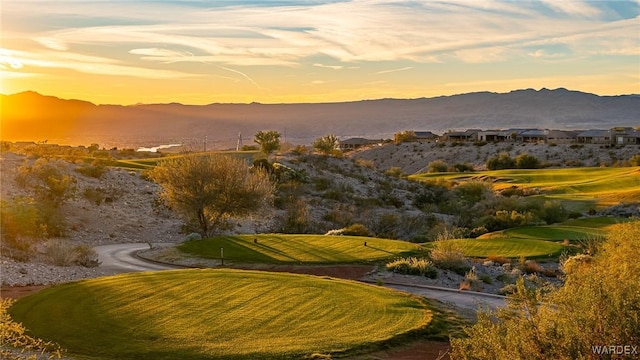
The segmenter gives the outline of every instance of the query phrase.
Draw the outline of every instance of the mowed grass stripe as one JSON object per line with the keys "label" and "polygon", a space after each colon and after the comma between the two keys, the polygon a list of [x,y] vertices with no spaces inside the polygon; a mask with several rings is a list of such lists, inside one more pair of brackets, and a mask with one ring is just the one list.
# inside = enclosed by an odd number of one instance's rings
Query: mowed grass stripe
{"label": "mowed grass stripe", "polygon": [[15,319],[23,323],[37,336],[58,342],[74,354],[100,359],[240,359],[301,357],[316,352],[326,353],[339,352],[381,341],[427,326],[433,314],[419,299],[383,288],[342,280],[301,275],[234,270],[201,270],[193,269],[148,273],[128,274],[55,286],[18,301],[10,310]]}
{"label": "mowed grass stripe", "polygon": [[500,170],[469,173],[419,174],[412,177],[418,180],[428,180],[443,179],[455,181],[482,180],[491,179],[494,189],[501,190],[513,186],[525,188],[540,188],[549,195],[566,195],[569,199],[578,196],[601,199],[605,203],[614,203],[618,201],[640,201],[640,167],[609,168],[585,168],[540,169],[528,170]]}
{"label": "mowed grass stripe", "polygon": [[494,255],[513,258],[522,256],[529,257],[558,256],[565,247],[560,244],[544,240],[516,238],[491,238],[489,239],[467,239],[449,240],[459,245],[465,255],[472,257],[486,257]]}
{"label": "mowed grass stripe", "polygon": [[[191,255],[206,258],[220,258],[220,248],[224,248],[224,254],[225,260],[241,263],[350,263],[374,261],[401,256],[410,256],[418,253],[422,250],[419,245],[401,241],[366,237],[348,236],[300,235],[266,234],[252,235],[222,236],[196,241],[186,242],[180,245],[178,249]],[[258,239],[256,244],[253,239]],[[363,246],[366,241],[368,246]]]}

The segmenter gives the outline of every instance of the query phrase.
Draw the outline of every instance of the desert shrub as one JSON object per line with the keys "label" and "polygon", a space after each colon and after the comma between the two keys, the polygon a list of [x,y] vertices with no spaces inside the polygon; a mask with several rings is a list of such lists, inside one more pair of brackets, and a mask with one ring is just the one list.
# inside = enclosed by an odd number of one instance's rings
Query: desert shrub
{"label": "desert shrub", "polygon": [[[465,329],[466,338],[452,339],[452,358],[464,360],[501,359],[575,359],[618,358],[610,353],[602,355],[602,347],[640,343],[640,319],[639,315],[640,289],[640,262],[635,258],[640,248],[640,221],[618,225],[610,232],[599,253],[588,260],[582,259],[566,274],[564,285],[557,289],[532,289],[526,287],[523,278],[519,279],[515,286],[510,286],[514,293],[507,300],[508,306],[495,312],[479,311],[477,324]],[[635,355],[623,356],[619,358],[630,358]]]}
{"label": "desert shrub", "polygon": [[465,206],[471,206],[482,201],[491,196],[493,192],[490,184],[482,181],[468,181],[456,186],[453,190],[457,196],[458,200],[462,202]]}
{"label": "desert shrub", "polygon": [[465,273],[465,280],[471,287],[472,288],[477,288],[479,285],[480,280],[476,269],[474,265],[470,270]]}
{"label": "desert shrub", "polygon": [[17,184],[33,193],[35,199],[39,202],[48,202],[53,206],[58,207],[75,195],[75,178],[65,173],[65,165],[63,161],[50,160],[42,158],[37,160],[32,164],[26,163],[18,168],[15,178]]}
{"label": "desert shrub", "polygon": [[369,227],[374,233],[377,237],[393,239],[396,239],[397,237],[400,224],[400,219],[397,214],[390,213],[386,213],[379,216],[377,220],[372,222]]}
{"label": "desert shrub", "polygon": [[385,175],[398,178],[401,178],[406,176],[403,171],[400,167],[392,167],[383,172],[386,174]]}
{"label": "desert shrub", "polygon": [[493,282],[493,281],[490,275],[486,274],[481,274],[483,275],[479,275],[478,277],[483,283],[488,284],[492,284]]}
{"label": "desert shrub", "polygon": [[45,244],[44,254],[48,261],[50,263],[57,266],[69,266],[74,264],[78,258],[78,252],[76,248],[65,240],[57,239],[51,239]]}
{"label": "desert shrub", "polygon": [[474,165],[472,165],[468,163],[457,163],[452,166],[452,169],[457,172],[471,172],[475,170],[473,166]]}
{"label": "desert shrub", "polygon": [[514,281],[510,274],[504,273],[502,273],[496,276],[496,280],[503,282],[501,283],[510,284]]}
{"label": "desert shrub", "polygon": [[104,161],[99,160],[95,160],[90,163],[86,163],[75,169],[79,173],[85,176],[96,178],[101,178],[107,170],[107,168],[104,163]]}
{"label": "desert shrub", "polygon": [[585,254],[590,255],[595,255],[601,248],[606,238],[599,236],[588,236],[577,240],[577,246],[580,251]]}
{"label": "desert shrub", "polygon": [[75,247],[75,249],[77,256],[75,262],[75,264],[85,267],[98,267],[100,264],[99,258],[97,253],[90,245],[82,244]]}
{"label": "desert shrub", "polygon": [[568,219],[570,214],[564,207],[560,201],[550,201],[546,200],[542,207],[538,212],[538,217],[544,221],[548,224],[560,223]]}
{"label": "desert shrub", "polygon": [[506,263],[511,263],[511,260],[505,257],[494,255],[489,255],[487,258],[487,260],[497,263],[502,265]]}
{"label": "desert shrub", "polygon": [[31,359],[41,358],[36,355],[48,353],[48,358],[61,358],[63,351],[58,344],[44,340],[28,335],[25,327],[20,323],[15,322],[11,317],[8,310],[15,300],[8,298],[0,299],[0,358],[8,360]]}
{"label": "desert shrub", "polygon": [[432,173],[443,172],[447,172],[448,168],[448,166],[444,161],[440,160],[436,160],[431,162],[428,164],[428,172]]}
{"label": "desert shrub", "polygon": [[387,270],[402,274],[413,275],[421,275],[433,279],[437,278],[437,271],[432,262],[428,260],[423,258],[410,257],[408,258],[400,258],[386,264]]}
{"label": "desert shrub", "polygon": [[369,230],[365,225],[361,224],[353,224],[343,229],[345,230],[343,232],[344,235],[359,236],[370,236],[371,234]]}
{"label": "desert shrub", "polygon": [[62,212],[58,208],[57,206],[48,202],[38,204],[39,225],[38,229],[39,233],[38,235],[44,238],[57,237],[64,237],[67,233],[67,223]]}
{"label": "desert shrub", "polygon": [[436,240],[432,249],[430,252],[429,256],[437,268],[448,270],[451,270],[459,274],[464,275],[469,269],[468,263],[459,245],[451,241],[445,240]]}
{"label": "desert shrub", "polygon": [[303,198],[298,198],[288,203],[286,210],[281,226],[280,231],[284,233],[306,233],[311,231],[311,223],[308,205]]}
{"label": "desert shrub", "polygon": [[532,260],[525,260],[524,265],[521,270],[525,273],[528,274],[533,274],[542,273],[544,269],[536,261]]}
{"label": "desert shrub", "polygon": [[10,246],[15,249],[26,251],[30,248],[31,242],[25,239],[32,238],[38,235],[39,220],[38,211],[33,199],[23,197],[19,197],[8,201],[0,200],[0,231],[2,243]]}
{"label": "desert shrub", "polygon": [[518,156],[515,158],[516,167],[520,169],[535,169],[539,168],[541,164],[537,157],[525,153]]}
{"label": "desert shrub", "polygon": [[636,154],[630,158],[628,162],[630,166],[640,166],[640,154]]}
{"label": "desert shrub", "polygon": [[196,232],[195,232],[188,234],[184,239],[184,241],[195,241],[202,240],[202,235]]}
{"label": "desert shrub", "polygon": [[94,203],[97,205],[101,205],[105,198],[105,195],[103,190],[99,188],[87,187],[83,192],[83,197],[87,200],[92,203]]}
{"label": "desert shrub", "polygon": [[511,157],[507,152],[503,152],[498,155],[492,157],[487,160],[486,165],[487,169],[492,170],[511,169],[516,168],[516,160]]}
{"label": "desert shrub", "polygon": [[373,160],[361,159],[356,159],[355,161],[356,165],[370,169],[374,169],[375,167],[375,162],[374,164]]}
{"label": "desert shrub", "polygon": [[67,241],[62,239],[49,239],[45,245],[44,250],[45,257],[49,263],[58,266],[65,266],[78,265],[86,267],[97,267],[100,263],[98,257],[98,255],[92,247],[84,244],[76,245],[71,244]]}

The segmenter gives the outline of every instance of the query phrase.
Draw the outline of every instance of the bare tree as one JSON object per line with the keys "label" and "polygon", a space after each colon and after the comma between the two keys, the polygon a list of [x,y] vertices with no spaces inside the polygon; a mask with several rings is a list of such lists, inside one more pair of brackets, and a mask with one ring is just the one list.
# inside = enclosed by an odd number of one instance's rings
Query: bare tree
{"label": "bare tree", "polygon": [[223,155],[190,155],[165,161],[161,163],[150,173],[150,177],[163,187],[162,197],[170,206],[184,217],[188,222],[198,225],[203,235],[209,236],[221,230],[228,229],[231,218],[244,217],[260,210],[272,201],[275,188],[267,173],[260,169],[251,169],[244,159]]}

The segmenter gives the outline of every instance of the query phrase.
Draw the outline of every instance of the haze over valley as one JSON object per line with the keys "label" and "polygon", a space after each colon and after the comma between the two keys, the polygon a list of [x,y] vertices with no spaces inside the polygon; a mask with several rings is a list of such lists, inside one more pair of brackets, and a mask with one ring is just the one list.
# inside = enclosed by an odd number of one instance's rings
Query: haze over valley
{"label": "haze over valley", "polygon": [[553,90],[543,89],[537,90],[530,89],[499,93],[485,92],[417,99],[387,99],[334,103],[281,104],[232,104],[186,105],[180,104],[100,105],[78,100],[65,100],[32,92],[2,95],[2,139],[10,141],[29,141],[76,145],[96,143],[106,147],[148,147],[181,143],[192,150],[204,148],[205,136],[208,149],[221,149],[236,148],[238,133],[242,134],[244,145],[253,145],[253,134],[261,130],[278,130],[291,144],[310,144],[315,138],[332,133],[343,139],[350,137],[364,137],[372,139],[392,139],[394,133],[405,130],[430,131],[440,134],[449,130],[516,128],[583,129],[608,129],[615,126],[637,126],[640,122],[640,95],[602,96],[561,88]]}

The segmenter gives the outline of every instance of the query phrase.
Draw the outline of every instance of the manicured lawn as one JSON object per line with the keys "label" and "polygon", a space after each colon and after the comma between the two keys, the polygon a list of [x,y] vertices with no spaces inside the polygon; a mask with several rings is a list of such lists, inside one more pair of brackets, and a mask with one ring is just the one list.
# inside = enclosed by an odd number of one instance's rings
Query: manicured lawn
{"label": "manicured lawn", "polygon": [[588,239],[594,237],[604,237],[609,229],[619,223],[630,221],[624,218],[606,217],[592,217],[594,218],[572,219],[556,225],[519,227],[481,235],[479,239],[513,238],[546,240],[555,241]]}
{"label": "manicured lawn", "polygon": [[592,237],[602,237],[606,235],[606,231],[592,228],[555,225],[557,226],[541,226],[523,227],[504,230],[504,235],[507,237],[531,239],[551,240],[555,241],[584,239]]}
{"label": "manicured lawn", "polygon": [[171,271],[126,274],[58,285],[19,300],[10,310],[12,317],[26,326],[35,336],[57,342],[72,354],[87,359],[258,359],[303,358],[315,353],[340,353],[382,342],[412,331],[426,328],[432,319],[432,312],[424,302],[412,296],[380,287],[343,280],[302,275],[236,270],[191,269]]}
{"label": "manicured lawn", "polygon": [[494,238],[490,239],[469,239],[447,240],[454,242],[459,245],[466,256],[473,257],[487,257],[492,255],[497,256],[513,258],[523,256],[529,258],[533,257],[558,256],[565,247],[560,244],[548,241],[531,239],[509,238]]}
{"label": "manicured lawn", "polygon": [[[525,188],[536,188],[541,190],[545,195],[551,199],[565,200],[569,202],[596,202],[601,205],[610,205],[625,201],[640,201],[640,167],[604,168],[593,168],[584,168],[538,169],[530,170],[502,170],[467,173],[445,173],[421,174],[412,176],[417,180],[431,180],[442,179],[458,181],[479,180],[485,180],[492,181],[494,189],[499,190],[514,186]],[[576,203],[571,206],[576,207]]]}
{"label": "manicured lawn", "polygon": [[[369,262],[397,257],[414,255],[421,251],[421,246],[409,242],[367,237],[345,236],[272,234],[221,236],[203,240],[186,242],[180,245],[178,249],[193,256],[220,259],[220,248],[224,248],[224,260],[236,263],[303,263],[324,264]],[[368,246],[363,246],[366,241]]]}

